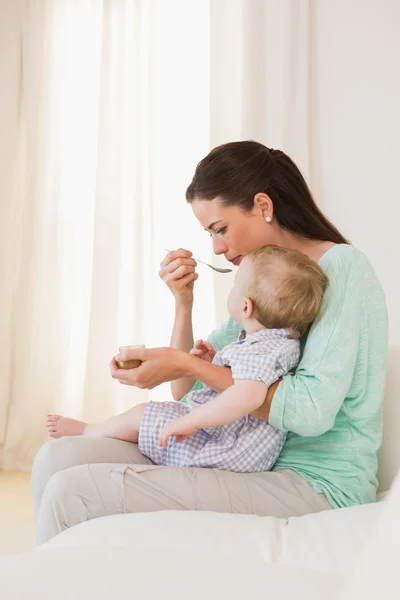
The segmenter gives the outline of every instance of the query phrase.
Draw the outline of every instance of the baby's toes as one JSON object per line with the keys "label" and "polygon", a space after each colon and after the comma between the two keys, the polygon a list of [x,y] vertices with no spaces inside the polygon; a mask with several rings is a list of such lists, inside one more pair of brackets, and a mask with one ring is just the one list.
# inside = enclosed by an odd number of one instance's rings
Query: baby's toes
{"label": "baby's toes", "polygon": [[53,433],[57,432],[60,418],[62,418],[58,415],[48,415],[47,417],[46,426],[49,433]]}
{"label": "baby's toes", "polygon": [[48,416],[46,424],[47,431],[49,436],[53,438],[57,436],[59,428],[60,418],[62,418],[58,415],[48,415]]}
{"label": "baby's toes", "polygon": [[47,421],[48,423],[52,423],[58,421],[60,419],[60,415],[49,414],[48,416],[47,414]]}

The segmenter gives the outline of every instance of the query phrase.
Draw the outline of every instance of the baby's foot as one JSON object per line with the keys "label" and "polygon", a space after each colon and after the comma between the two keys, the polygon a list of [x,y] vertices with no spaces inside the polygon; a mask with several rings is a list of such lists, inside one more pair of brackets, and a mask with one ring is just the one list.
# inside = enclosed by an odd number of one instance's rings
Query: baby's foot
{"label": "baby's foot", "polygon": [[66,436],[70,436],[83,435],[87,424],[84,422],[76,420],[69,418],[65,418],[59,415],[48,415],[47,418],[46,426],[50,437],[57,439]]}

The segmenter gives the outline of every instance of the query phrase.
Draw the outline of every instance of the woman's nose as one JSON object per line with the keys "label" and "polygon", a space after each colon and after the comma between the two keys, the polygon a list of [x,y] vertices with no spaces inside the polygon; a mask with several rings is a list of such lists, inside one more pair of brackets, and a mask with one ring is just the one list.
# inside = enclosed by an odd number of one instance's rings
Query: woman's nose
{"label": "woman's nose", "polygon": [[224,254],[228,251],[228,247],[224,241],[216,236],[213,239],[213,250],[216,255]]}

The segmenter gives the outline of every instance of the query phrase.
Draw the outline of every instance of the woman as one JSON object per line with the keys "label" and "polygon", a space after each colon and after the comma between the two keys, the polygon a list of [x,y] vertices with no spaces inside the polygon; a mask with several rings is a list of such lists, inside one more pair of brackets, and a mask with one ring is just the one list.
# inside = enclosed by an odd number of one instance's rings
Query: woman
{"label": "woman", "polygon": [[[186,195],[196,217],[212,237],[215,254],[222,254],[236,266],[249,251],[267,244],[296,249],[318,262],[327,273],[330,283],[319,315],[304,342],[302,358],[295,374],[286,376],[269,388],[264,404],[255,415],[288,434],[287,441],[273,471],[255,474],[243,474],[207,469],[185,469],[154,466],[139,453],[136,445],[111,439],[67,438],[51,441],[42,448],[35,461],[33,476],[38,542],[43,542],[67,527],[95,517],[123,512],[146,512],[167,509],[211,510],[287,517],[374,501],[376,490],[377,453],[382,437],[382,408],[387,340],[387,318],[384,294],[369,262],[361,252],[353,248],[318,209],[298,168],[283,152],[267,148],[255,142],[235,142],[216,148],[199,163]],[[172,394],[178,396],[180,386],[206,384],[221,392],[232,384],[230,370],[188,354],[193,345],[191,318],[196,264],[189,251],[182,249],[169,253],[161,264],[160,275],[174,294],[176,305],[175,321],[170,348],[130,351],[121,359],[140,358],[145,362],[137,370],[119,370],[114,358],[111,363],[112,376],[126,384],[149,389],[165,381],[172,381]],[[239,326],[230,319],[208,338],[216,351],[238,338]]]}

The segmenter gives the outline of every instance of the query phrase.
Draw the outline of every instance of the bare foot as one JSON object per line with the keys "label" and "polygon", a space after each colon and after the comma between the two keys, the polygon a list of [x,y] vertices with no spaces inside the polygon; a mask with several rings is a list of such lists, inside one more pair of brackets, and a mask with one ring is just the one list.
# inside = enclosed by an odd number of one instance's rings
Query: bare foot
{"label": "bare foot", "polygon": [[87,424],[84,422],[69,418],[65,418],[59,415],[48,415],[47,417],[46,426],[50,437],[57,439],[66,436],[70,436],[83,435]]}

